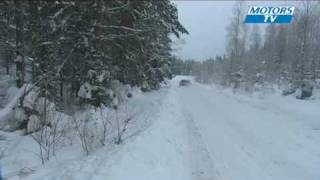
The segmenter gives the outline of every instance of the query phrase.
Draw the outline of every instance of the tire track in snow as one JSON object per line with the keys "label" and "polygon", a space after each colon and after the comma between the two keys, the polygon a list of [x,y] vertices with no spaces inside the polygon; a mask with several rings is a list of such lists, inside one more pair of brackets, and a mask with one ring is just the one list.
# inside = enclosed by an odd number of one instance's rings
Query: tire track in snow
{"label": "tire track in snow", "polygon": [[174,94],[174,98],[178,105],[180,107],[175,109],[179,112],[175,112],[179,114],[179,123],[183,124],[185,129],[186,139],[186,144],[187,144],[183,150],[186,155],[186,163],[190,170],[191,179],[196,180],[215,180],[219,179],[219,174],[214,166],[214,162],[211,157],[206,144],[203,140],[202,136],[199,131],[199,130],[194,121],[191,114],[184,107],[180,100],[178,89],[175,87],[173,88]]}
{"label": "tire track in snow", "polygon": [[183,112],[185,117],[186,125],[187,123],[187,128],[189,132],[188,137],[190,148],[190,158],[191,164],[190,162],[191,167],[193,170],[192,174],[195,178],[195,180],[212,180],[219,179],[219,173],[216,169],[214,165],[214,162],[207,148],[207,144],[204,141],[201,134],[199,133],[199,129],[192,118],[191,114],[184,109]]}

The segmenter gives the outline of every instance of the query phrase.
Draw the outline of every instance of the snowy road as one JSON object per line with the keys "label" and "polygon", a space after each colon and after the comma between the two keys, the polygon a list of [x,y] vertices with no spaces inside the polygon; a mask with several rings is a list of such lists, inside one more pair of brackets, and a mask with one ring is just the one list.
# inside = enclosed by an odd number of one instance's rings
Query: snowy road
{"label": "snowy road", "polygon": [[[291,97],[286,98],[278,96],[262,99],[240,96],[208,86],[204,86],[196,83],[188,87],[178,87],[179,77],[172,81],[171,87],[144,96],[144,110],[150,112],[148,107],[154,110],[144,117],[153,119],[153,123],[145,130],[128,140],[122,145],[112,150],[102,149],[84,159],[64,165],[55,169],[44,169],[28,177],[28,179],[48,179],[53,180],[57,179],[80,180],[85,179],[102,180],[140,180],[144,179],[161,180],[316,180],[320,179],[320,114],[317,110],[319,106],[318,102],[298,101]],[[152,99],[157,106],[149,107],[147,103]]]}
{"label": "snowy road", "polygon": [[[297,112],[300,108],[282,109],[276,105],[287,105],[276,101],[263,101],[256,103],[234,98],[222,93],[217,90],[196,84],[192,86],[184,88],[178,88],[177,92],[184,111],[192,120],[196,125],[203,141],[205,142],[216,172],[216,179],[223,180],[283,180],[315,180],[320,178],[320,161],[319,114],[311,114],[307,112]],[[307,107],[301,107],[302,110]]]}

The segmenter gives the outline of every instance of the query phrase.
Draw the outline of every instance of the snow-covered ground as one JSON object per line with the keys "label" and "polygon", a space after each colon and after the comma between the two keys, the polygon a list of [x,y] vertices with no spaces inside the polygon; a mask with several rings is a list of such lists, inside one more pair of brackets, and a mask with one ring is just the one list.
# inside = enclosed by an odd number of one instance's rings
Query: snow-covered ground
{"label": "snow-covered ground", "polygon": [[262,98],[251,98],[241,95],[235,95],[227,91],[196,84],[190,87],[178,90],[179,98],[185,112],[188,113],[196,125],[208,150],[216,171],[216,179],[229,180],[237,179],[244,180],[264,180],[285,180],[320,179],[320,173],[319,168],[320,162],[320,112],[317,110],[320,104],[318,101],[300,101],[290,97],[282,97],[278,95],[273,95]]}
{"label": "snow-covered ground", "polygon": [[186,77],[179,76],[171,81],[170,87],[154,92],[137,95],[130,103],[130,107],[138,107],[139,114],[129,131],[123,144],[104,147],[94,152],[87,157],[79,155],[72,155],[75,149],[67,149],[58,157],[51,160],[43,166],[35,165],[28,167],[29,157],[33,152],[23,149],[23,145],[30,144],[28,137],[21,138],[18,133],[3,134],[7,140],[0,140],[0,146],[10,139],[14,139],[8,148],[11,152],[4,159],[0,160],[4,175],[14,180],[20,177],[12,172],[7,172],[17,167],[21,157],[16,153],[23,153],[22,163],[27,172],[29,168],[34,170],[21,177],[20,179],[37,180],[89,180],[141,180],[145,179],[162,180],[265,180],[316,180],[320,178],[320,110],[319,112],[320,102],[316,100],[305,101],[297,100],[291,97],[283,97],[279,95],[267,95],[259,98],[230,93],[230,91],[213,86],[207,86],[194,83],[190,86],[178,87],[179,80]]}

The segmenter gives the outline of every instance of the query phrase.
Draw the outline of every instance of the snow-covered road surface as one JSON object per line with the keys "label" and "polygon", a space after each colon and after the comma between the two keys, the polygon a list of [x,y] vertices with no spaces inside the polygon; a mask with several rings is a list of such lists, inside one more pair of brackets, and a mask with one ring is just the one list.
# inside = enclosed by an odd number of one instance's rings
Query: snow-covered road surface
{"label": "snow-covered road surface", "polygon": [[178,87],[180,76],[171,81],[171,87],[145,96],[148,100],[151,96],[157,101],[151,114],[147,105],[143,108],[150,113],[144,117],[153,119],[151,124],[145,130],[126,140],[124,144],[111,149],[104,148],[81,160],[66,163],[58,167],[50,168],[46,167],[27,177],[27,179],[37,180],[44,179],[52,180],[56,179],[75,180],[145,180],[149,179],[156,180],[316,180],[320,179],[320,114],[317,110],[319,106],[318,102],[299,101],[289,97],[271,96],[269,98],[261,99],[235,95],[219,89],[194,83],[190,86],[184,87]]}
{"label": "snow-covered road surface", "polygon": [[276,98],[272,100],[262,100],[259,102],[252,102],[233,97],[228,96],[218,90],[196,84],[190,87],[177,89],[179,96],[179,100],[183,107],[185,114],[189,114],[189,116],[196,125],[203,141],[205,142],[216,172],[216,179],[223,180],[303,180],[320,179],[320,133],[319,129],[320,119],[319,113],[315,114],[308,113],[308,110],[303,110],[309,105],[299,107],[298,105],[291,109],[284,109],[287,107],[278,107],[288,105],[285,103],[277,102]]}

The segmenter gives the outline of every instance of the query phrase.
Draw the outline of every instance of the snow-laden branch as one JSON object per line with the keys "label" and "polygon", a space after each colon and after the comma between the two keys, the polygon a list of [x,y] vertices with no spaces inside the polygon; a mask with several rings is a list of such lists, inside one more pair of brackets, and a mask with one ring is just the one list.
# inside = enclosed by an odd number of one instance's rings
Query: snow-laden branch
{"label": "snow-laden branch", "polygon": [[129,5],[129,0],[127,3],[121,6],[107,9],[106,11],[109,12],[119,10],[125,8]]}
{"label": "snow-laden branch", "polygon": [[108,25],[109,26],[101,25],[97,24],[96,26],[100,28],[104,28],[119,29],[131,31],[138,32],[142,32],[145,30],[131,28],[126,26],[122,26]]}
{"label": "snow-laden branch", "polygon": [[67,6],[63,8],[62,8],[53,15],[53,18],[57,18],[59,16],[64,13],[64,11],[70,7],[71,7],[75,4],[71,4]]}

